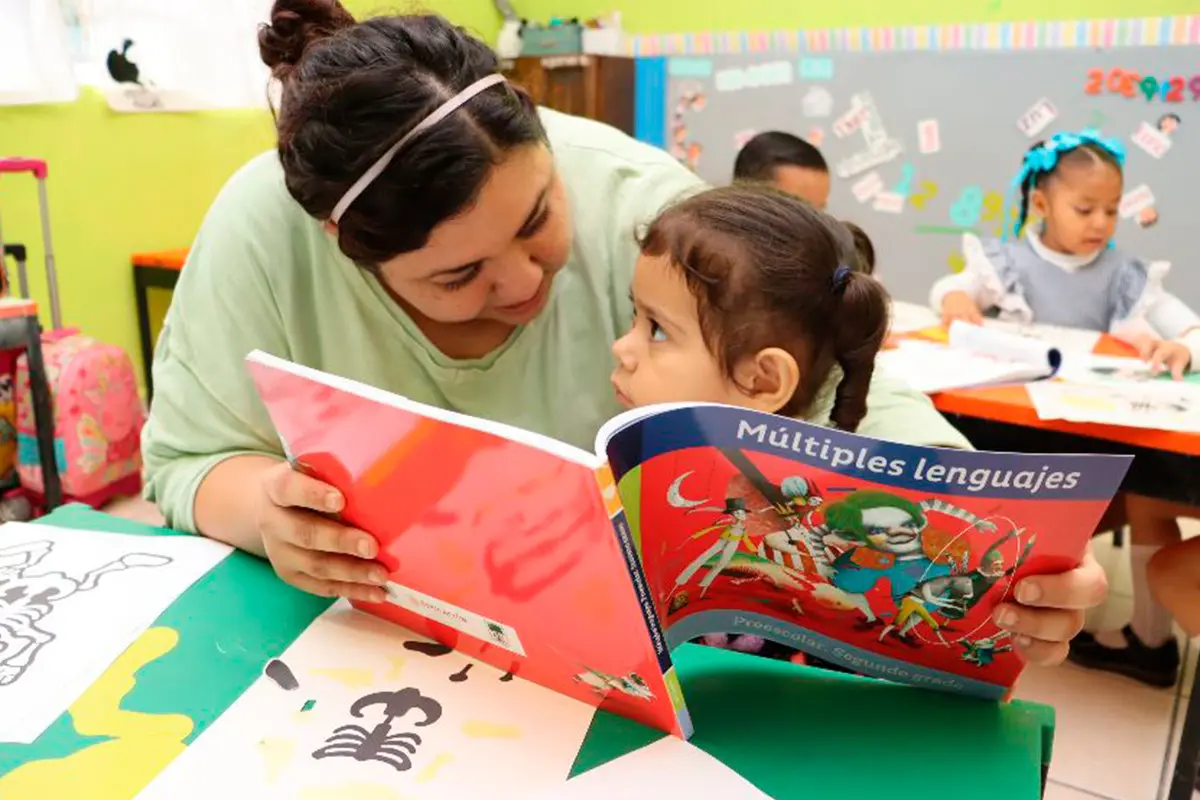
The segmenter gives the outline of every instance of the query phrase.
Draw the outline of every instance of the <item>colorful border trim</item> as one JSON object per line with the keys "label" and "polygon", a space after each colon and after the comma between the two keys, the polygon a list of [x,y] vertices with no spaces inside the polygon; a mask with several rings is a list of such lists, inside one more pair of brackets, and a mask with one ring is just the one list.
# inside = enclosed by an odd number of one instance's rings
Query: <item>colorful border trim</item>
{"label": "colorful border trim", "polygon": [[963,50],[1014,50],[1093,47],[1200,45],[1200,15],[1043,22],[965,23],[939,25],[801,30],[706,32],[627,36],[625,43],[626,55],[637,56],[703,55],[772,52],[855,52]]}

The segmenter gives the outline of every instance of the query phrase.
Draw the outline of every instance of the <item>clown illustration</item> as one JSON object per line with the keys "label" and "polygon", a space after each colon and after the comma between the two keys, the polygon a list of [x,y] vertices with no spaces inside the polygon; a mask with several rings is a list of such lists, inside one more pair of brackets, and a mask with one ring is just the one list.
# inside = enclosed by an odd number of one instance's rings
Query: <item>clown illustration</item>
{"label": "clown illustration", "polygon": [[827,578],[833,575],[832,565],[820,536],[812,522],[812,516],[824,501],[815,487],[802,477],[794,476],[785,479],[779,487],[787,502],[774,506],[786,524],[787,528],[764,534],[756,551],[761,558],[772,560],[781,565],[785,564],[785,556],[790,558],[792,567],[806,573],[815,573]]}
{"label": "clown illustration", "polygon": [[905,642],[910,631],[923,621],[941,638],[940,624],[932,614],[936,614],[949,621],[963,620],[975,605],[1002,579],[1010,576],[1023,565],[1036,540],[1036,536],[1031,536],[1012,566],[1006,569],[1000,547],[1023,534],[1023,529],[1015,529],[993,542],[982,556],[978,567],[969,573],[935,577],[921,582],[901,602],[899,612],[892,624],[888,625],[880,636],[880,642],[890,633],[894,632]]}
{"label": "clown illustration", "polygon": [[[921,582],[965,571],[969,557],[968,544],[958,535],[930,526],[926,514],[932,511],[964,521],[978,530],[995,531],[993,524],[941,500],[933,499],[917,503],[882,491],[860,490],[825,508],[825,542],[845,545],[846,549],[834,560],[832,582],[863,615],[863,626],[883,625],[865,597],[885,577],[888,581],[897,609]],[[911,602],[910,613],[918,613]]]}

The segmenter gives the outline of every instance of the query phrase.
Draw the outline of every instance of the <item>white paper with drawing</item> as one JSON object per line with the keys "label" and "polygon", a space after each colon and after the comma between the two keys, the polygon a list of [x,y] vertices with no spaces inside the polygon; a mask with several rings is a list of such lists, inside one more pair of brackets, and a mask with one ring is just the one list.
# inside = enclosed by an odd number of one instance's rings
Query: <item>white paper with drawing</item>
{"label": "white paper with drawing", "polygon": [[1040,419],[1046,419],[1191,433],[1200,433],[1200,394],[1193,385],[1181,382],[1081,383],[1054,381],[1028,385],[1028,392]]}
{"label": "white paper with drawing", "polygon": [[59,529],[51,526],[10,523],[0,527],[0,709],[0,742],[31,743],[58,718],[153,621],[180,594],[231,552],[230,548],[205,539],[181,536],[142,536]]}
{"label": "white paper with drawing", "polygon": [[139,796],[139,800],[185,800],[225,796],[314,800],[354,797],[388,800],[461,797],[526,798],[565,781],[594,714],[592,707],[509,675],[340,602],[320,617],[279,658],[266,665],[263,676]]}
{"label": "white paper with drawing", "polygon": [[915,340],[902,340],[896,348],[879,353],[878,362],[888,373],[904,379],[915,389],[930,394],[954,389],[1027,382],[1052,377],[1062,363],[1062,354],[1058,349],[1038,340],[1004,331],[956,322],[951,325],[947,344]]}

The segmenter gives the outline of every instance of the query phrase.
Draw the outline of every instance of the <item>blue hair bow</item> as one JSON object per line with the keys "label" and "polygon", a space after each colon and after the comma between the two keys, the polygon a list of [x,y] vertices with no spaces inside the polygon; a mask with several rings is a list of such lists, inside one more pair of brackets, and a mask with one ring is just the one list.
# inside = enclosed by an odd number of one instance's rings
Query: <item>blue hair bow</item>
{"label": "blue hair bow", "polygon": [[[1010,196],[1019,193],[1022,187],[1031,177],[1052,172],[1056,167],[1060,157],[1087,144],[1099,147],[1111,154],[1118,164],[1123,167],[1126,155],[1125,147],[1117,138],[1102,138],[1097,130],[1086,129],[1077,133],[1061,132],[1054,135],[1041,145],[1028,151],[1025,156],[1020,170],[1012,182]],[[1018,235],[1024,220],[1018,219],[1014,225],[1012,232],[1014,236]]]}

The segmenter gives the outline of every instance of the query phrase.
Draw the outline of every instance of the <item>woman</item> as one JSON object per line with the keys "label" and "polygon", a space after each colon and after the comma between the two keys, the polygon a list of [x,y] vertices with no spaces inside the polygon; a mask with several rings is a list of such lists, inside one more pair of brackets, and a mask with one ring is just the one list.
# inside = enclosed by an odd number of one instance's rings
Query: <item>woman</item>
{"label": "woman", "polygon": [[[155,397],[145,436],[148,491],[173,527],[200,533],[269,558],[282,579],[311,592],[379,602],[383,575],[372,537],[330,520],[344,502],[332,488],[290,470],[242,362],[254,347],[432,404],[525,427],[587,447],[601,422],[620,410],[609,384],[611,345],[633,316],[627,295],[637,250],[633,232],[668,202],[700,187],[697,179],[665,154],[597,123],[537,109],[523,92],[495,77],[499,64],[490,49],[437,16],[382,17],[358,23],[334,0],[278,0],[260,36],[261,54],[284,87],[277,121],[279,150],[253,160],[227,183],[200,229],[159,341],[154,365]],[[1027,579],[1017,592],[1023,603],[997,610],[1035,661],[1060,662],[1086,608],[1104,597],[1104,575],[1091,559],[1074,573]],[[877,378],[860,433],[922,444],[967,445],[922,397]]]}

